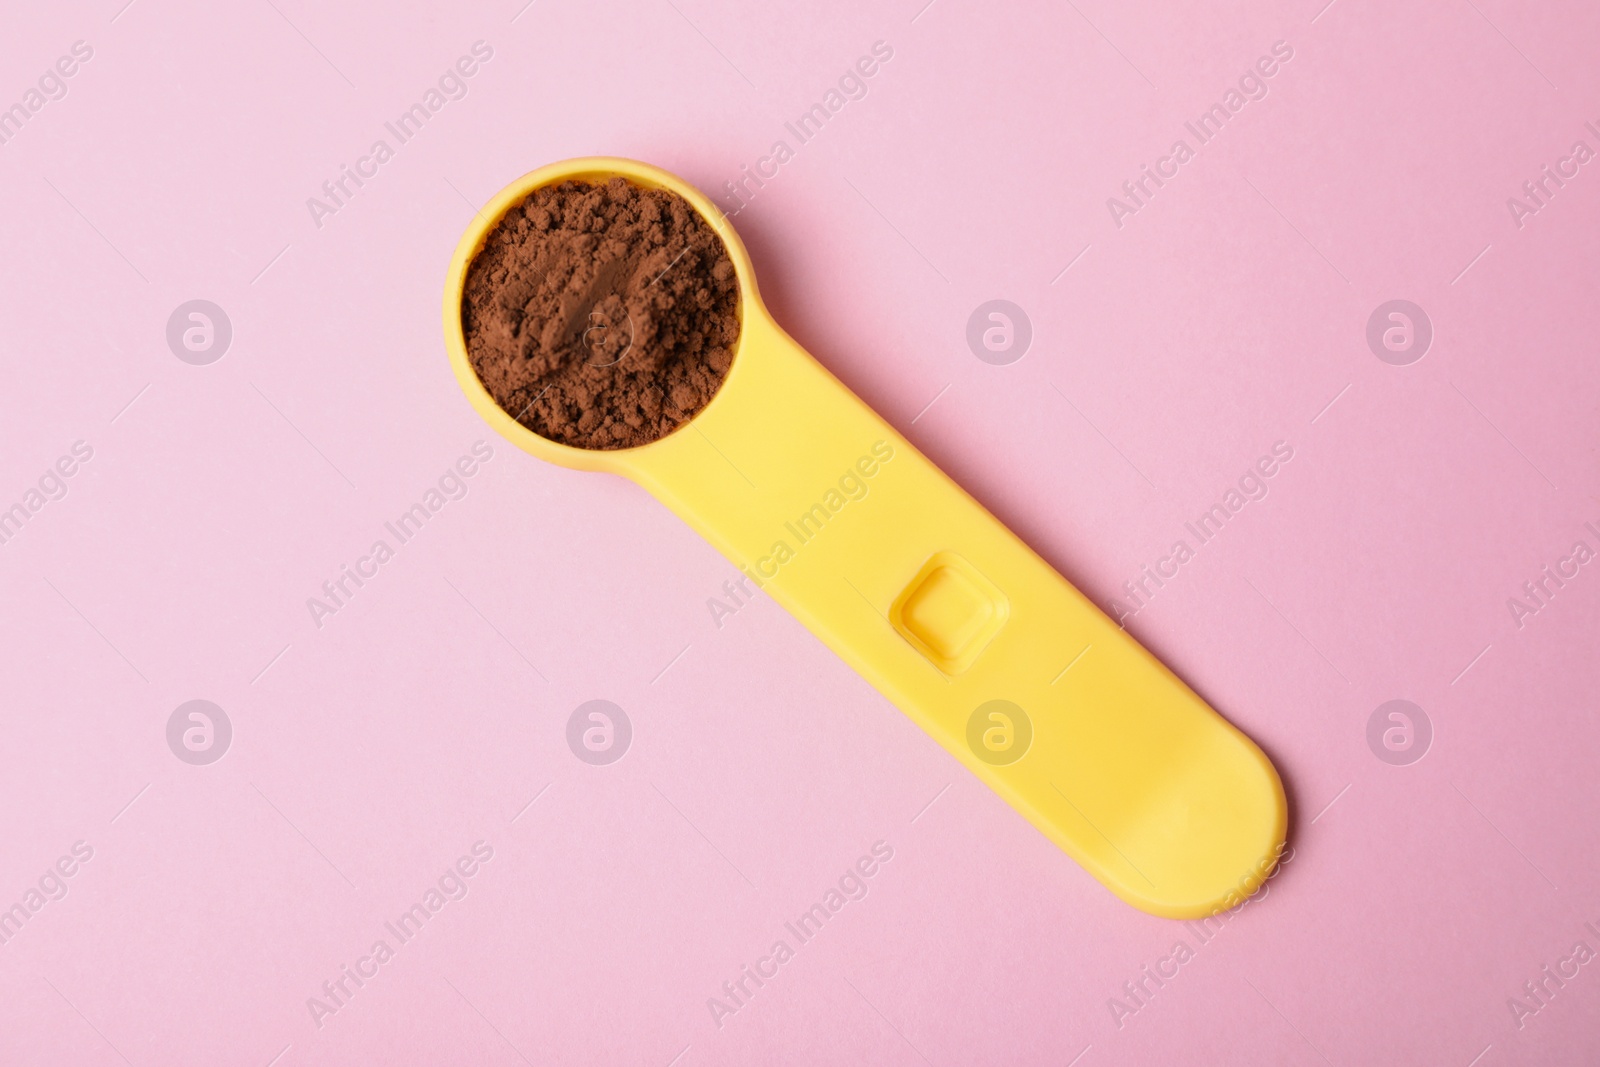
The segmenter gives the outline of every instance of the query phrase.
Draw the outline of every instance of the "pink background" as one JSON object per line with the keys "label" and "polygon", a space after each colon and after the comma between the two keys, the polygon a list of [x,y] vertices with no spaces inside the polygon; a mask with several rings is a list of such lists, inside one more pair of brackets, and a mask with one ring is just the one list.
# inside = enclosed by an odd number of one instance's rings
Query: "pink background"
{"label": "pink background", "polygon": [[[0,37],[0,107],[16,101],[79,39],[94,55],[0,151],[4,219],[0,507],[15,503],[80,439],[94,456],[0,551],[4,718],[0,907],[19,901],[80,840],[94,853],[0,950],[0,1062],[89,1064],[576,1063],[702,1064],[1593,1063],[1600,1059],[1600,961],[1586,966],[1520,1027],[1506,1001],[1600,926],[1595,703],[1600,566],[1589,564],[1519,628],[1506,601],[1600,525],[1599,370],[1600,163],[1590,163],[1519,229],[1505,202],[1600,124],[1600,16],[1591,4],[1517,1],[1157,4],[802,3],[494,1],[414,11],[290,0],[109,0],[20,7]],[[1291,796],[1293,861],[1212,939],[1124,906],[1010,810],[768,599],[714,625],[706,602],[736,570],[645,494],[620,480],[554,469],[493,438],[451,380],[437,321],[443,269],[474,208],[523,171],[575,154],[628,154],[674,170],[714,195],[782,137],[798,150],[737,219],[776,317],[815,355],[1102,605],[1280,440],[1294,460],[1127,625],[1277,761]],[[719,1029],[706,1003],[878,840],[894,850],[869,887]],[[315,627],[305,604],[481,438],[494,459],[335,616]],[[1105,204],[1280,39],[1294,52],[1255,100],[1120,229]],[[335,215],[316,227],[305,204],[479,39],[494,58]],[[478,840],[494,854],[425,929],[318,1027],[307,1004]],[[964,341],[968,315],[993,297],[1015,301],[1033,322],[1031,350],[1007,367],[979,362]],[[619,763],[590,767],[566,746],[567,716],[592,697],[624,707],[635,737]],[[235,333],[223,359],[194,367],[168,351],[167,316],[194,297],[221,305]],[[1396,697],[1424,708],[1435,734],[1425,760],[1392,767],[1367,747],[1368,716]],[[167,748],[168,715],[197,697],[224,708],[235,734],[221,761],[192,767]],[[1392,298],[1420,304],[1435,334],[1421,361],[1393,367],[1367,347],[1367,317]],[[808,145],[784,130],[880,39],[894,56]],[[1117,1020],[1107,1002],[1184,939],[1195,954],[1138,1013]]]}

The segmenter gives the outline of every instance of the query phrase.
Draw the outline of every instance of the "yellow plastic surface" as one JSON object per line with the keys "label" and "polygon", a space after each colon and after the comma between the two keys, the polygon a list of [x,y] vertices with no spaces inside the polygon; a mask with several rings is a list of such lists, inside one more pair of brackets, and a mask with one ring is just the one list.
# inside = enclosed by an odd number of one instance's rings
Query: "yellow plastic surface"
{"label": "yellow plastic surface", "polygon": [[[635,481],[672,509],[1005,800],[1114,893],[1142,910],[1173,918],[1199,917],[1235,906],[1271,873],[1286,833],[1286,801],[1278,775],[1266,756],[796,344],[773,320],[760,299],[747,252],[723,213],[693,187],[658,168],[622,158],[588,158],[555,164],[523,176],[498,194],[473,221],[452,258],[444,296],[444,331],[453,369],[470,402],[496,431],[534,456],[568,467],[616,473]],[[693,421],[661,440],[633,449],[591,452],[548,441],[517,423],[488,395],[470,365],[459,320],[465,273],[494,223],[538,186],[569,179],[601,181],[616,175],[678,193],[698,210],[726,245],[740,282],[742,330],[732,366],[719,392]]]}

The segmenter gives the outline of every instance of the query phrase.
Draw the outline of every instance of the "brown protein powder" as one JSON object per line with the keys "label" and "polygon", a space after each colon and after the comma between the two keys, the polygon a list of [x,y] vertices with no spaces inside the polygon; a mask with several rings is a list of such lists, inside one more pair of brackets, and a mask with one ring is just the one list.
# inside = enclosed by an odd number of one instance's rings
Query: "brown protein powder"
{"label": "brown protein powder", "polygon": [[699,412],[722,385],[739,335],[738,284],[723,243],[687,201],[672,192],[638,187],[618,176],[603,185],[570,181],[538,189],[497,223],[469,268],[460,312],[467,350],[477,375],[499,406],[535,433],[562,444],[600,450],[634,447],[663,438]]}

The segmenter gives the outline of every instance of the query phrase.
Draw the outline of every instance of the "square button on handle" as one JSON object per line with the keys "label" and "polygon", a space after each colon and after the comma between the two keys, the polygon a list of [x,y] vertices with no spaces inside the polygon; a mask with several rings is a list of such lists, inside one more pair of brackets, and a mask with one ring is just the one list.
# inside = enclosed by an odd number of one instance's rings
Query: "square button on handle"
{"label": "square button on handle", "polygon": [[1004,594],[959,554],[941,551],[929,559],[895,600],[890,609],[890,623],[916,649],[949,676],[967,671],[1007,621],[1010,605]]}

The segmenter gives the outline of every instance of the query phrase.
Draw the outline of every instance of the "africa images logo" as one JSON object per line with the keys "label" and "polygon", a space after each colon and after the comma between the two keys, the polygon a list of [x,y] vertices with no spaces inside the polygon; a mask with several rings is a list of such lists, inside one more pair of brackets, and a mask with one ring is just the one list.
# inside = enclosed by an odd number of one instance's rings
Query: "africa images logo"
{"label": "africa images logo", "polygon": [[170,714],[166,728],[166,737],[169,748],[178,759],[191,765],[204,766],[220,760],[231,745],[233,733],[231,721],[223,709],[211,701],[198,699],[185,702]]}
{"label": "africa images logo", "polygon": [[985,702],[976,708],[969,718],[966,733],[969,748],[980,761],[993,766],[1007,766],[1020,760],[1028,753],[1033,737],[1033,728],[1030,717],[1019,705],[1007,700],[997,699]]}

